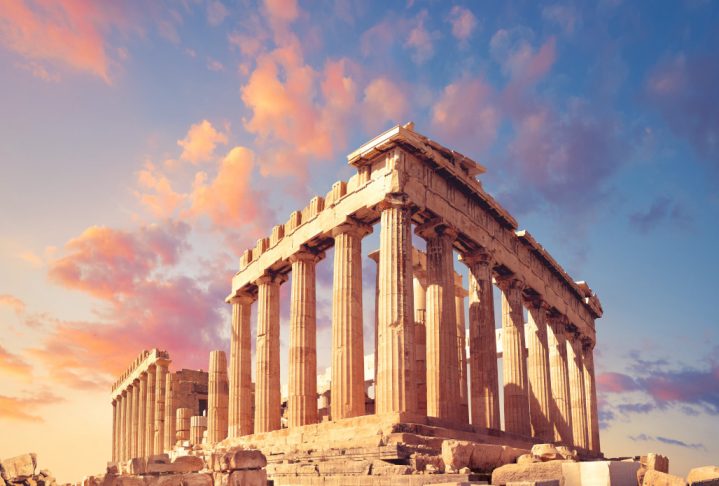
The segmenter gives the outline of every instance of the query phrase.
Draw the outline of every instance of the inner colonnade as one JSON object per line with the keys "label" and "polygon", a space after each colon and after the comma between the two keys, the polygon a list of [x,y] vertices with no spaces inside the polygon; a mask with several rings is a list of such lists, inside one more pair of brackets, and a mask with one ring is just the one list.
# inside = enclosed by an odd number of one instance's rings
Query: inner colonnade
{"label": "inner colonnade", "polygon": [[[369,256],[377,262],[375,334],[375,414],[394,414],[429,419],[446,427],[481,432],[501,430],[499,393],[503,390],[504,434],[571,445],[595,453],[600,452],[593,350],[596,340],[594,321],[603,314],[599,300],[585,282],[575,282],[527,231],[518,231],[516,221],[484,190],[477,176],[485,171],[479,164],[418,134],[411,125],[392,128],[347,156],[357,173],[346,182],[336,182],[326,197],[314,197],[306,208],[292,213],[287,223],[273,227],[271,235],[244,252],[227,301],[233,306],[229,374],[228,438],[267,433],[281,428],[280,357],[280,286],[291,277],[287,426],[291,429],[317,423],[317,364],[316,265],[334,245],[332,336],[331,421],[365,415],[362,268],[362,238],[373,231],[379,231],[379,250]],[[499,388],[493,295],[495,285],[501,294],[501,346],[503,386]],[[469,271],[468,293],[457,280],[454,269],[454,251]],[[252,401],[251,339],[256,338],[256,366],[254,405]],[[412,248],[412,232],[426,241],[426,254]],[[256,302],[256,336],[251,335],[252,303]],[[465,327],[469,327],[469,353],[465,355]],[[464,292],[468,295],[468,320],[465,324]]]}

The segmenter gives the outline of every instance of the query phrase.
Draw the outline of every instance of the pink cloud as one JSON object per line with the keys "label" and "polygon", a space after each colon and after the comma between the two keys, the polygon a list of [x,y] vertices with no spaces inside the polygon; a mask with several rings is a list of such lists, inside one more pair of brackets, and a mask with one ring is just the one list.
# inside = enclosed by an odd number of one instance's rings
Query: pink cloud
{"label": "pink cloud", "polygon": [[503,71],[510,79],[512,83],[524,86],[534,83],[546,75],[556,59],[556,43],[555,38],[551,37],[536,50],[532,45],[531,40],[534,35],[530,29],[518,27],[511,29],[500,29],[492,37],[490,41],[490,52],[492,56],[500,65]]}
{"label": "pink cloud", "polygon": [[209,24],[213,26],[217,26],[222,23],[229,14],[227,9],[221,1],[215,0],[211,0],[207,5],[207,19]]}
{"label": "pink cloud", "polygon": [[152,271],[162,265],[175,264],[186,245],[185,238],[190,228],[184,222],[169,222],[147,226],[134,233],[98,226],[89,227],[79,236],[65,244],[65,255],[51,262],[48,273],[51,280],[65,287],[82,291],[99,298],[112,299],[117,294],[128,294],[134,290],[138,282],[148,277]]}
{"label": "pink cloud", "polygon": [[375,131],[389,124],[397,124],[403,122],[409,112],[409,101],[403,88],[397,83],[385,77],[378,77],[370,82],[364,89],[363,107],[362,108],[365,125],[369,131]]}
{"label": "pink cloud", "polygon": [[41,416],[35,414],[37,409],[45,406],[64,401],[64,399],[46,390],[42,390],[38,392],[20,397],[15,397],[0,395],[0,420],[9,420],[35,422],[44,422]]}
{"label": "pink cloud", "polygon": [[454,5],[450,11],[448,19],[450,23],[453,36],[460,41],[466,41],[472,34],[477,25],[477,19],[471,11],[458,5]]}
{"label": "pink cloud", "polygon": [[485,149],[494,142],[501,119],[501,113],[494,101],[496,94],[493,88],[481,78],[465,78],[452,83],[446,86],[432,108],[432,124],[433,130],[449,142],[475,150],[481,150]]}
{"label": "pink cloud", "polygon": [[25,312],[25,303],[20,299],[12,295],[6,294],[0,294],[0,307],[3,306],[10,308],[15,314],[20,315]]}
{"label": "pink cloud", "polygon": [[175,212],[183,203],[186,199],[187,195],[175,191],[172,187],[171,181],[152,164],[148,163],[144,168],[137,173],[137,179],[140,190],[135,191],[135,195],[145,207],[147,207],[154,216],[161,218],[171,217]]}
{"label": "pink cloud", "polygon": [[79,71],[87,72],[100,78],[109,84],[111,79],[109,69],[111,62],[104,36],[109,29],[123,25],[125,20],[122,10],[112,3],[100,3],[87,0],[68,0],[64,2],[12,0],[0,8],[0,42],[29,60],[59,62]]}
{"label": "pink cloud", "polygon": [[227,134],[220,132],[207,120],[202,120],[200,123],[194,124],[189,129],[185,138],[176,142],[183,150],[179,158],[195,164],[212,160],[214,156],[215,147],[219,144],[227,145]]}
{"label": "pink cloud", "polygon": [[600,392],[617,393],[621,393],[629,391],[636,391],[639,387],[633,378],[625,374],[613,372],[606,372],[597,375],[597,386]]}
{"label": "pink cloud", "polygon": [[417,16],[405,42],[405,47],[409,48],[413,50],[412,59],[417,64],[422,64],[431,58],[434,54],[434,41],[439,37],[439,33],[435,31],[428,31],[425,26],[425,21],[428,15],[427,11],[423,10]]}

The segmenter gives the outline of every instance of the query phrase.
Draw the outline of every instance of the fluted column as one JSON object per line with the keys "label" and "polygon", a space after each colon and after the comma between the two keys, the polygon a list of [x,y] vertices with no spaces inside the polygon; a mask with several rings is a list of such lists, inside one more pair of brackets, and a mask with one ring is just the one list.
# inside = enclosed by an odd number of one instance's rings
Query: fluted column
{"label": "fluted column", "polygon": [[239,294],[231,299],[232,309],[232,326],[229,383],[230,389],[229,394],[228,417],[228,437],[237,437],[251,434],[253,430],[252,403],[251,341],[251,305],[254,299],[250,294]]}
{"label": "fluted column", "polygon": [[427,377],[426,354],[426,272],[414,264],[413,289],[414,307],[415,333],[414,337],[415,341],[416,373],[417,401],[417,414],[427,416],[427,390],[426,381]]}
{"label": "fluted column", "polygon": [[375,293],[374,296],[374,340],[373,338],[374,346],[374,366],[373,370],[374,374],[373,378],[375,395],[376,400],[377,384],[378,356],[378,336],[379,314],[379,250],[374,251],[369,253],[368,257],[376,263]]}
{"label": "fluted column", "polygon": [[223,440],[227,437],[228,429],[228,415],[229,387],[227,373],[227,363],[224,351],[210,351],[208,386],[207,444],[215,444]]}
{"label": "fluted column", "polygon": [[523,283],[518,279],[510,276],[498,279],[498,285],[502,291],[502,334],[503,356],[504,400],[505,431],[530,436],[531,432],[529,409],[527,378],[527,366],[525,358],[525,343],[522,298]]}
{"label": "fluted column", "polygon": [[430,222],[417,228],[417,234],[426,239],[427,253],[426,337],[427,393],[427,415],[453,421],[461,422],[461,407],[459,395],[459,380],[457,339],[457,319],[454,293],[453,242],[457,233],[446,225]]}
{"label": "fluted column", "polygon": [[292,266],[289,361],[288,400],[288,427],[293,427],[316,423],[318,418],[317,401],[316,298],[316,264],[322,256],[307,250],[302,250],[289,257]]}
{"label": "fluted column", "polygon": [[153,431],[154,443],[153,449],[155,454],[163,454],[166,445],[164,433],[165,415],[166,387],[169,361],[162,359],[156,361],[155,384],[155,407],[154,416],[155,418]]}
{"label": "fluted column", "polygon": [[255,434],[280,429],[280,409],[281,405],[280,386],[279,294],[280,284],[286,277],[271,275],[265,275],[256,281],[258,289],[258,316],[256,352],[257,365],[256,370],[255,417]]}
{"label": "fluted column", "polygon": [[154,413],[156,405],[155,399],[156,389],[156,380],[155,376],[156,372],[156,366],[153,364],[148,367],[147,376],[145,407],[145,424],[144,431],[145,437],[144,441],[145,455],[147,457],[154,455],[154,428],[155,426]]}
{"label": "fluted column", "polygon": [[569,376],[570,399],[571,407],[573,440],[576,447],[588,449],[587,426],[587,411],[584,381],[584,373],[582,359],[582,345],[578,335],[574,333],[570,333],[567,338],[567,357]]}
{"label": "fluted column", "polygon": [[131,400],[129,389],[125,389],[122,393],[122,413],[121,436],[121,452],[120,461],[126,461],[129,457],[129,439],[130,435],[129,430],[129,413],[130,409],[129,404]]}
{"label": "fluted column", "polygon": [[567,357],[566,334],[565,328],[566,324],[566,318],[558,316],[550,316],[548,323],[548,342],[551,378],[552,403],[554,410],[554,440],[568,445],[573,445],[572,428],[572,419],[570,399]]}
{"label": "fluted column", "polygon": [[376,395],[376,413],[405,412],[415,412],[417,401],[415,378],[416,359],[414,349],[414,316],[412,272],[411,211],[408,198],[405,194],[393,194],[377,207],[381,212],[379,279],[378,351]]}
{"label": "fluted column", "polygon": [[591,339],[586,339],[583,343],[583,360],[584,368],[585,390],[587,399],[588,431],[589,449],[594,452],[599,453],[601,449],[600,447],[597,398],[593,353],[594,343]]}
{"label": "fluted column", "polygon": [[146,457],[145,449],[146,427],[147,394],[148,374],[144,372],[140,374],[140,385],[138,399],[138,420],[137,441],[138,445],[137,450],[138,457]]}
{"label": "fluted column", "polygon": [[111,403],[112,405],[112,442],[111,461],[116,461],[117,443],[116,444],[117,438],[117,423],[118,417],[117,408],[118,404],[116,399],[113,399]]}
{"label": "fluted column", "polygon": [[362,264],[361,243],[362,237],[370,231],[369,227],[356,223],[345,223],[335,228],[332,233],[335,241],[334,256],[333,298],[332,315],[332,367],[331,390],[331,419],[335,420],[362,415],[365,411],[364,387],[362,297]]}
{"label": "fluted column", "polygon": [[131,451],[130,458],[134,458],[139,457],[138,426],[139,426],[139,406],[140,384],[140,380],[136,378],[133,382],[132,392],[131,431]]}
{"label": "fluted column", "polygon": [[174,390],[177,379],[176,375],[168,372],[166,375],[165,396],[164,433],[164,450],[172,450],[176,443],[176,413],[177,405],[174,394]]}
{"label": "fluted column", "polygon": [[463,288],[461,276],[455,275],[455,301],[457,328],[457,349],[459,392],[460,408],[460,418],[463,423],[469,423],[468,408],[467,370],[466,347],[466,332],[465,309],[465,297],[467,297],[467,291]]}
{"label": "fluted column", "polygon": [[469,272],[469,355],[471,406],[472,425],[499,430],[501,426],[500,421],[498,374],[492,275],[492,260],[488,252],[481,251],[470,255],[462,255],[462,261],[467,264]]}
{"label": "fluted column", "polygon": [[546,319],[548,308],[538,297],[527,301],[528,315],[527,345],[528,349],[527,367],[528,371],[530,411],[532,435],[550,443],[554,438],[553,421],[551,403],[551,393],[549,356]]}

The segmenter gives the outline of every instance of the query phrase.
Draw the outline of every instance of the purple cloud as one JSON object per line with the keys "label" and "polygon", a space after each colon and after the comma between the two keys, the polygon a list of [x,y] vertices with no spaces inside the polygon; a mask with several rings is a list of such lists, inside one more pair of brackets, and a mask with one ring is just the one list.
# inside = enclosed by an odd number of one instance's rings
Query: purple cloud
{"label": "purple cloud", "polygon": [[659,442],[664,444],[671,445],[691,449],[697,449],[706,450],[705,445],[700,443],[689,443],[676,439],[659,436],[651,436],[643,433],[633,436],[628,436],[630,440],[637,442]]}
{"label": "purple cloud", "polygon": [[678,202],[672,200],[665,196],[660,196],[654,200],[649,208],[645,211],[638,211],[630,214],[629,221],[633,227],[637,229],[640,233],[645,234],[657,227],[665,223],[677,225],[686,229],[691,224],[692,218]]}

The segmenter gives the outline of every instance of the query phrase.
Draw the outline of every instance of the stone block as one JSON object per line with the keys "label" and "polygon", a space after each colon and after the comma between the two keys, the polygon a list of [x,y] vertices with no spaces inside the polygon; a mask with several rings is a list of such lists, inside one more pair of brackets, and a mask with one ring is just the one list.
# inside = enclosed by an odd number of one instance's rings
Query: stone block
{"label": "stone block", "polygon": [[543,462],[552,460],[563,459],[556,447],[552,444],[535,444],[531,450],[531,454],[536,458]]}
{"label": "stone block", "polygon": [[560,486],[560,481],[556,480],[541,480],[537,481],[527,481],[511,482],[507,483],[507,486]]}
{"label": "stone block", "polygon": [[645,474],[643,479],[642,486],[686,486],[686,482],[684,478],[672,475],[653,469],[648,469]]}
{"label": "stone block", "polygon": [[412,468],[416,471],[421,472],[427,470],[427,466],[431,466],[434,471],[444,471],[444,464],[443,459],[439,456],[426,454],[416,453],[411,456],[410,460]]}
{"label": "stone block", "polygon": [[517,458],[516,463],[521,465],[526,464],[530,464],[539,462],[543,462],[542,461],[531,454],[522,454]]}
{"label": "stone block", "polygon": [[144,458],[133,458],[128,461],[128,473],[132,475],[138,475],[145,474],[146,468],[146,462]]}
{"label": "stone block", "polygon": [[147,458],[147,464],[170,464],[171,462],[169,455],[162,453],[164,454],[159,454],[153,455]]}
{"label": "stone block", "polygon": [[147,486],[213,486],[213,479],[211,475],[206,473],[187,473],[183,474],[178,474],[162,476],[159,476],[155,482]]}
{"label": "stone block", "polygon": [[564,483],[567,486],[590,484],[597,486],[630,485],[637,485],[637,473],[640,467],[640,462],[604,461],[578,462],[573,462],[569,460],[561,460]]}
{"label": "stone block", "polygon": [[687,482],[691,485],[712,486],[719,485],[719,467],[715,466],[704,466],[691,469],[687,477]]}
{"label": "stone block", "polygon": [[562,466],[564,461],[549,461],[523,465],[515,464],[508,464],[495,469],[492,473],[492,484],[498,486],[503,486],[513,482],[557,480],[560,484],[564,484]]}
{"label": "stone block", "polygon": [[494,469],[504,464],[502,461],[503,457],[503,446],[491,444],[476,444],[473,449],[469,467],[474,471],[483,472],[490,472]]}
{"label": "stone block", "polygon": [[646,461],[645,463],[648,470],[654,470],[665,473],[668,473],[669,469],[669,459],[665,456],[659,454],[653,453],[649,453],[646,457]]}
{"label": "stone block", "polygon": [[560,455],[562,459],[573,460],[577,460],[577,451],[573,449],[569,448],[565,446],[557,446],[556,449],[557,451]]}
{"label": "stone block", "polygon": [[225,453],[213,454],[212,459],[213,470],[218,471],[228,471],[246,469],[259,469],[264,468],[267,464],[266,458],[261,451],[254,449],[249,449],[235,448]]}
{"label": "stone block", "polygon": [[466,441],[454,440],[446,440],[442,442],[441,451],[442,458],[447,472],[455,472],[464,467],[469,467],[474,448],[474,443]]}
{"label": "stone block", "polygon": [[375,476],[390,476],[405,475],[412,474],[412,469],[410,466],[393,464],[382,460],[374,460],[371,464],[371,474]]}
{"label": "stone block", "polygon": [[118,476],[107,475],[103,482],[103,486],[146,486],[143,478],[139,477],[124,475],[116,475]]}
{"label": "stone block", "polygon": [[335,461],[331,461],[321,462],[317,464],[317,469],[320,475],[368,475],[370,472],[370,462],[363,460],[339,460]]}
{"label": "stone block", "polygon": [[[108,462],[106,468],[106,474],[118,474],[119,472],[119,468],[117,463],[113,462]],[[42,470],[41,473],[42,475]]]}
{"label": "stone block", "polygon": [[29,453],[2,460],[0,463],[5,474],[5,478],[10,480],[16,478],[30,477],[34,475],[37,464],[37,455],[34,453]]}
{"label": "stone block", "polygon": [[237,470],[232,472],[229,476],[227,486],[267,486],[267,476],[265,470],[255,469],[249,469],[247,470]]}
{"label": "stone block", "polygon": [[176,458],[171,464],[172,468],[172,472],[181,473],[186,473],[197,472],[203,469],[205,465],[201,457],[187,455],[189,456],[181,456]]}

